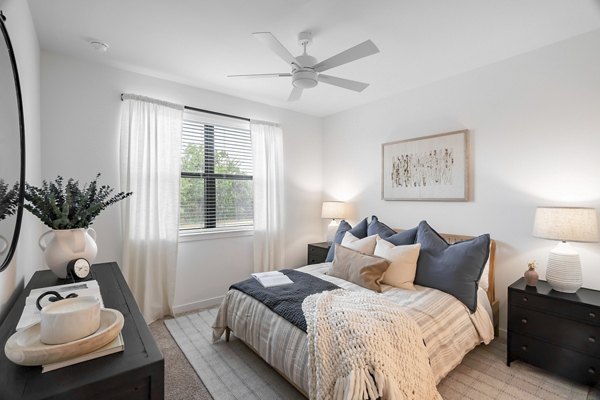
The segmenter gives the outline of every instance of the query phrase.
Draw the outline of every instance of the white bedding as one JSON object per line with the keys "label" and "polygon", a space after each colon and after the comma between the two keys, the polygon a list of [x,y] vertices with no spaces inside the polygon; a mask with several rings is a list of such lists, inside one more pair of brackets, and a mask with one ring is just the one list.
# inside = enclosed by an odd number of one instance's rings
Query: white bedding
{"label": "white bedding", "polygon": [[[485,292],[479,289],[477,311],[471,314],[465,305],[452,296],[435,289],[415,285],[416,291],[407,290],[383,285],[381,295],[389,300],[406,307],[407,312],[415,319],[422,331],[429,355],[436,384],[461,362],[464,355],[481,343],[488,343],[494,338],[491,308]],[[254,299],[236,290],[230,290],[224,299],[215,322],[213,338],[217,341],[227,326],[238,337],[255,350],[265,360],[305,393],[309,392],[307,362],[308,364],[307,337],[305,333]],[[345,289],[355,291],[369,291],[352,283],[325,275],[330,263],[307,266],[297,269],[333,283]]]}

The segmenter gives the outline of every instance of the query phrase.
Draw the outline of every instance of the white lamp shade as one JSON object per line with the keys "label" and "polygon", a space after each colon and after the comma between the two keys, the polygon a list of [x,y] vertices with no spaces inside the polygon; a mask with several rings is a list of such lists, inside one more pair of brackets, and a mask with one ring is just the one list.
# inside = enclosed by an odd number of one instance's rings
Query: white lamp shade
{"label": "white lamp shade", "polygon": [[321,218],[326,219],[340,219],[344,218],[345,214],[345,203],[336,201],[328,201],[322,203],[322,209]]}
{"label": "white lamp shade", "polygon": [[596,210],[592,208],[551,207],[538,207],[536,211],[533,233],[536,237],[554,240],[584,242],[594,242],[598,241],[598,227]]}

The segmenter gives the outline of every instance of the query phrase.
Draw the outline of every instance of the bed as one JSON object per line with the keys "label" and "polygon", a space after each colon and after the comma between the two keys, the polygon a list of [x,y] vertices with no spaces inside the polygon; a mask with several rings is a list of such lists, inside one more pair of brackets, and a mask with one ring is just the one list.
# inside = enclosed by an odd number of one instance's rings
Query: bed
{"label": "bed", "polygon": [[[488,273],[488,290],[478,289],[478,304],[476,312],[472,313],[459,301],[451,295],[432,288],[415,285],[416,291],[407,290],[383,285],[382,296],[406,308],[422,330],[436,384],[459,364],[467,353],[481,343],[489,343],[494,337],[498,321],[498,303],[495,298],[494,288],[495,242],[491,240]],[[217,341],[224,333],[228,341],[230,332],[240,339],[306,396],[309,391],[309,381],[307,339],[306,333],[272,311],[259,301],[237,290],[229,290],[220,308],[214,325],[213,338]],[[330,262],[302,267],[298,270],[333,283],[344,289],[352,291],[367,291],[369,290],[347,281],[323,274],[329,269]],[[471,239],[470,236],[443,234],[448,243]]]}

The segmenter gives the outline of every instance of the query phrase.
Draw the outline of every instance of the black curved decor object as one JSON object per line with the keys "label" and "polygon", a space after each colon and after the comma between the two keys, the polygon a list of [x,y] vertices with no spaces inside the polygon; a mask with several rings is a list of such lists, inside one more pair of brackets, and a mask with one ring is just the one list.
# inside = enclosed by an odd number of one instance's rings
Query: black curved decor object
{"label": "black curved decor object", "polygon": [[51,302],[55,302],[71,298],[75,298],[78,297],[78,293],[71,293],[64,297],[61,295],[56,291],[47,291],[42,294],[38,297],[36,301],[36,305],[37,309],[41,311],[43,307],[41,305],[41,300],[48,296],[53,296],[48,299]]}
{"label": "black curved decor object", "polygon": [[6,44],[11,64],[15,87],[16,98],[19,117],[20,153],[20,167],[18,191],[18,195],[15,227],[11,242],[6,256],[0,266],[0,272],[4,270],[8,266],[14,255],[18,241],[22,220],[24,196],[25,178],[25,135],[24,124],[23,107],[20,83],[16,61],[12,45],[5,23],[6,18],[0,10],[0,28]]}

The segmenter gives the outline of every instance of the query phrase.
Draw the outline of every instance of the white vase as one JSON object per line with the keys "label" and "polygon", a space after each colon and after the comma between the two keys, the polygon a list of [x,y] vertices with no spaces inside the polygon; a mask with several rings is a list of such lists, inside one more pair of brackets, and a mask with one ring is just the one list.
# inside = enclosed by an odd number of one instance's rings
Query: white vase
{"label": "white vase", "polygon": [[[77,258],[85,258],[91,265],[97,256],[96,233],[93,228],[77,228],[79,229],[57,230],[51,230],[46,232],[40,237],[39,244],[44,252],[44,258],[48,266],[59,278],[63,279],[67,278],[67,274],[66,269],[68,262]],[[50,240],[46,243],[46,238],[48,234],[53,234]]]}

